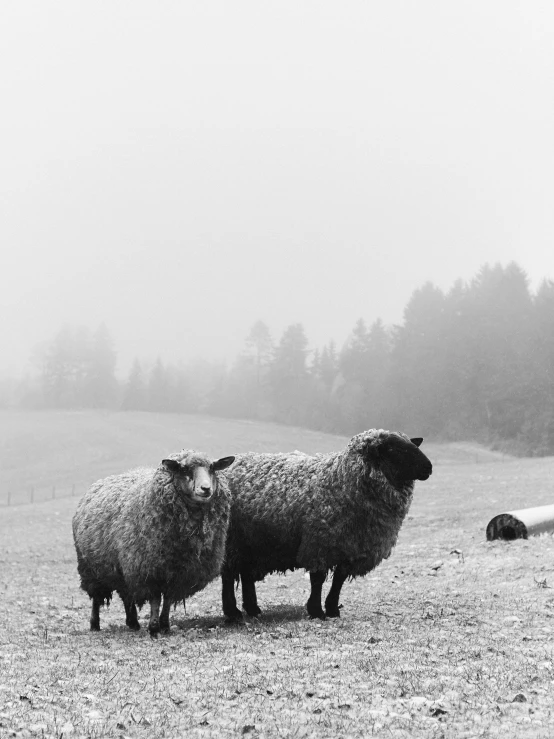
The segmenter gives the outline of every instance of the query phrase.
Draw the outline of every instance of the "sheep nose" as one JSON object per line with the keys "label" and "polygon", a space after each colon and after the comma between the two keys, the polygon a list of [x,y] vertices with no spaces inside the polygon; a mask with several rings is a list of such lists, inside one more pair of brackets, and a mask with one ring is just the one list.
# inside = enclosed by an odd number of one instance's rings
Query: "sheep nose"
{"label": "sheep nose", "polygon": [[202,485],[201,488],[201,492],[205,495],[209,495],[211,492],[211,486],[207,485]]}

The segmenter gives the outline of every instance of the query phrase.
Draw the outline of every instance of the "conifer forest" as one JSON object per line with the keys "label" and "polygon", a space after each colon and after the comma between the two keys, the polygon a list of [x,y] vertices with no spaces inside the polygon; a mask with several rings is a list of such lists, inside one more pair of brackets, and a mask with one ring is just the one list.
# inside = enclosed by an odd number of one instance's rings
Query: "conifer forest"
{"label": "conifer forest", "polygon": [[31,358],[32,372],[21,378],[4,379],[0,387],[0,406],[6,408],[96,408],[201,414],[268,421],[349,435],[370,427],[395,429],[440,440],[472,439],[519,455],[538,456],[554,454],[554,282],[546,280],[533,292],[524,271],[516,263],[486,265],[468,282],[457,281],[446,293],[429,282],[412,293],[400,325],[387,326],[379,319],[358,318],[342,347],[330,340],[325,346],[313,347],[301,322],[289,325],[278,338],[263,320],[254,321],[240,354],[230,363],[209,362],[194,356],[178,364],[165,363],[163,356],[150,363],[135,360],[126,378],[117,375],[117,348],[105,324],[96,329],[66,325],[50,340],[35,348]]}

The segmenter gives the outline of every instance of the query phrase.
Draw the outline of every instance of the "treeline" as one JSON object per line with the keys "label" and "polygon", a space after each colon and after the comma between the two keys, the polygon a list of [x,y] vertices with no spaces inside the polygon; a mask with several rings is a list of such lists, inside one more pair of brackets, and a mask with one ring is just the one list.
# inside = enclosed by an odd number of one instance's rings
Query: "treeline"
{"label": "treeline", "polygon": [[241,353],[231,366],[197,361],[172,365],[159,359],[151,366],[144,366],[136,359],[125,382],[116,381],[116,354],[107,329],[102,325],[95,333],[66,327],[34,356],[39,378],[11,387],[11,403],[30,407],[105,407],[129,410],[200,413],[249,419],[269,420],[326,431],[351,434],[371,426],[400,429],[409,433],[445,439],[469,438],[520,453],[535,455],[554,454],[554,283],[546,280],[533,295],[524,272],[515,263],[485,267],[468,283],[458,282],[446,293],[429,283],[415,291],[405,309],[403,325],[386,327],[379,318],[370,325],[359,319],[346,343],[339,348],[331,341],[321,348],[311,348],[302,324],[291,324],[275,343],[268,326],[260,320],[253,325]]}
{"label": "treeline", "polygon": [[[45,342],[34,348],[30,361],[35,371],[13,387],[14,404],[29,408],[116,408],[120,401],[120,387],[115,374],[117,358],[112,339],[106,326],[103,324],[93,333],[86,327],[64,326],[51,341]],[[5,401],[6,392],[4,387],[0,399]]]}

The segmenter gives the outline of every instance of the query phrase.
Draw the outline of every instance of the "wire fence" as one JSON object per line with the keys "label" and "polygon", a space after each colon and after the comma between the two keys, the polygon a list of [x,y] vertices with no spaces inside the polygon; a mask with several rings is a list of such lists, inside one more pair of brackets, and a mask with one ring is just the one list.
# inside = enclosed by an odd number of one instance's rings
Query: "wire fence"
{"label": "wire fence", "polygon": [[75,484],[67,485],[54,485],[47,487],[40,487],[30,486],[25,490],[13,491],[9,489],[0,499],[0,507],[6,507],[24,505],[72,497],[79,497],[86,486],[82,484]]}

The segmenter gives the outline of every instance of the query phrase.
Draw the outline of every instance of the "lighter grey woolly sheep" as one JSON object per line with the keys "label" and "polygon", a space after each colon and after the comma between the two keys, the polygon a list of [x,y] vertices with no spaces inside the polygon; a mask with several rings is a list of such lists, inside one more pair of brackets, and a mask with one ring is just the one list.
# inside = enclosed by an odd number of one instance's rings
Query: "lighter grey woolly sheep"
{"label": "lighter grey woolly sheep", "polygon": [[[171,606],[203,588],[219,574],[224,554],[229,518],[230,498],[226,480],[219,472],[233,463],[232,456],[213,461],[203,454],[190,450],[184,450],[163,460],[159,468],[141,468],[97,481],[82,498],[73,517],[73,533],[82,587],[92,599],[91,630],[100,630],[99,609],[104,603],[109,604],[114,590],[118,592],[125,606],[127,626],[138,631],[137,607],[149,600],[151,608],[149,630],[152,635],[169,628],[169,611]],[[160,614],[160,604],[163,595],[163,606]]]}
{"label": "lighter grey woolly sheep", "polygon": [[[411,502],[415,480],[426,480],[432,472],[431,462],[419,449],[422,438],[410,439],[401,433],[372,429],[353,437],[343,451],[312,456],[295,452],[291,454],[263,454],[249,453],[237,456],[236,462],[226,474],[232,497],[231,517],[225,562],[222,571],[222,593],[223,609],[228,621],[243,618],[236,605],[234,582],[240,579],[242,583],[243,606],[249,616],[260,615],[254,584],[270,573],[304,568],[310,572],[311,594],[306,607],[311,618],[340,617],[339,595],[344,581],[349,577],[365,575],[390,555]],[[332,585],[326,599],[324,612],[321,605],[322,585],[331,569],[334,573]]]}

